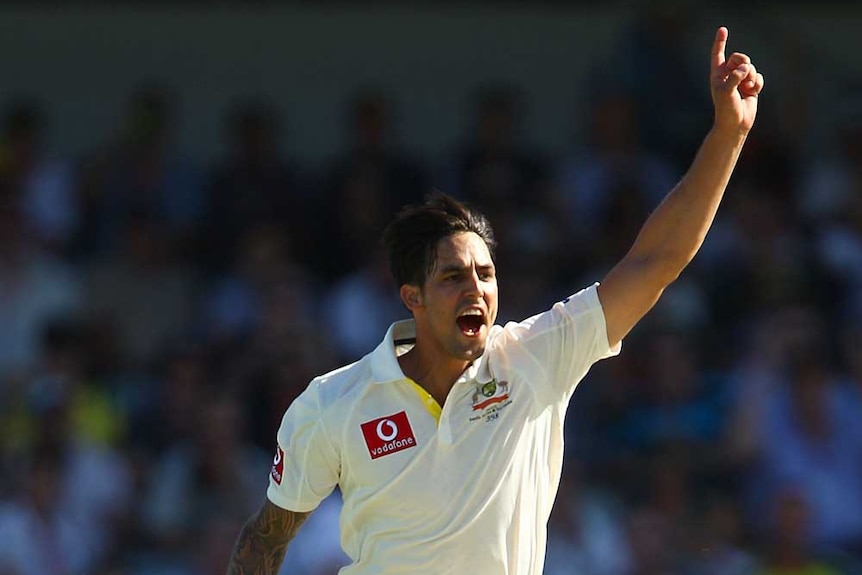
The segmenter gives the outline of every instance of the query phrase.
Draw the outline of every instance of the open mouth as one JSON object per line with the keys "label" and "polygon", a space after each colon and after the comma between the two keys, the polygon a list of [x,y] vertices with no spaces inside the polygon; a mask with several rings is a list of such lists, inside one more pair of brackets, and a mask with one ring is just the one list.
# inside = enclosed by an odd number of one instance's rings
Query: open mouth
{"label": "open mouth", "polygon": [[484,315],[478,310],[467,310],[456,319],[457,324],[463,333],[468,336],[474,336],[478,334],[484,324]]}

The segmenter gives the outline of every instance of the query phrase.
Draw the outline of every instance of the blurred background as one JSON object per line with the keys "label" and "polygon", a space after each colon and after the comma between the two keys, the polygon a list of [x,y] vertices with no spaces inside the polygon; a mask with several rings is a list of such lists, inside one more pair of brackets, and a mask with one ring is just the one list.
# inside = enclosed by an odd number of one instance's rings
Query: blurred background
{"label": "blurred background", "polygon": [[[730,27],[729,49],[748,52],[767,79],[757,121],[716,222],[698,258],[626,342],[620,358],[598,364],[580,385],[569,409],[563,484],[549,525],[547,575],[821,575],[862,572],[862,69],[860,3],[668,2],[78,2],[0,5],[0,370],[0,575],[222,575],[240,526],[263,501],[280,415],[311,378],[373,350],[391,321],[405,317],[377,242],[383,226],[398,208],[437,187],[485,209],[499,234],[500,321],[525,318],[600,278],[625,252],[650,210],[683,174],[713,119],[708,86],[709,50],[717,25]],[[339,548],[337,492],[314,513],[289,549],[283,574],[332,575],[346,560]]]}

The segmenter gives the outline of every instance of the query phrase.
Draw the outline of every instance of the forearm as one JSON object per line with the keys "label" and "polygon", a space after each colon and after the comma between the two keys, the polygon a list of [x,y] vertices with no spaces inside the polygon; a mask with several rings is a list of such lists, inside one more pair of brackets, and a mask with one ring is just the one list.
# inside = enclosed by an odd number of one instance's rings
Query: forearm
{"label": "forearm", "polygon": [[721,129],[714,127],[707,135],[686,175],[667,196],[647,220],[640,232],[629,254],[633,259],[657,263],[672,280],[692,259],[702,244],[711,225],[745,141],[745,135],[737,130]]}
{"label": "forearm", "polygon": [[763,76],[757,72],[747,55],[736,52],[725,58],[728,30],[721,26],[716,33],[711,55],[710,85],[715,109],[715,120],[713,128],[705,139],[686,175],[647,220],[629,252],[604,278],[598,290],[605,316],[608,341],[611,346],[616,345],[653,306],[668,285],[675,280],[699,250],[711,225],[756,114],[758,98],[764,84]]}
{"label": "forearm", "polygon": [[247,522],[240,533],[227,569],[227,575],[276,575],[284,559],[287,546],[309,514],[284,511],[267,502],[260,511]]}

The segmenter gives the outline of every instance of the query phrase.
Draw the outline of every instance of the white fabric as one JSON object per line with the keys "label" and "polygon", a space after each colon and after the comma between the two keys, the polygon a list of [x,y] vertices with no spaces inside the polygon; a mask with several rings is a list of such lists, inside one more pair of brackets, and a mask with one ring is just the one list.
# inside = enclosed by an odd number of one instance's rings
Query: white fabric
{"label": "white fabric", "polygon": [[[275,505],[301,512],[313,510],[338,484],[342,490],[341,543],[353,564],[339,571],[343,575],[378,574],[479,574],[540,575],[545,555],[546,524],[558,486],[563,456],[563,421],[568,400],[593,363],[620,351],[609,347],[603,313],[595,284],[531,319],[492,328],[484,355],[465,371],[449,393],[438,424],[399,367],[395,342],[413,336],[413,321],[394,323],[378,348],[358,362],[315,379],[286,412],[277,439],[284,452],[280,486],[271,476],[268,497]],[[378,434],[390,438],[390,452],[373,459],[361,424],[371,422]],[[391,452],[391,444],[407,441],[407,429],[391,425],[404,412],[416,444]],[[374,427],[379,418],[392,418]]]}

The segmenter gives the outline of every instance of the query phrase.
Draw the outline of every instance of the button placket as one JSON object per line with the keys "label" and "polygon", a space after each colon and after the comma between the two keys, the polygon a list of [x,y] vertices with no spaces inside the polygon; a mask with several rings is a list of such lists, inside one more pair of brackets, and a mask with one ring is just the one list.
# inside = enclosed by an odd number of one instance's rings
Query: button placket
{"label": "button placket", "polygon": [[438,425],[438,437],[441,443],[446,444],[452,444],[454,440],[453,425],[452,421],[453,411],[457,414],[459,404],[467,400],[475,382],[467,378],[463,377],[455,383],[446,400],[443,407]]}
{"label": "button placket", "polygon": [[444,405],[438,425],[438,437],[440,442],[448,445],[452,443],[453,439],[451,429],[449,413],[451,410],[450,404],[454,402],[446,401]]}

